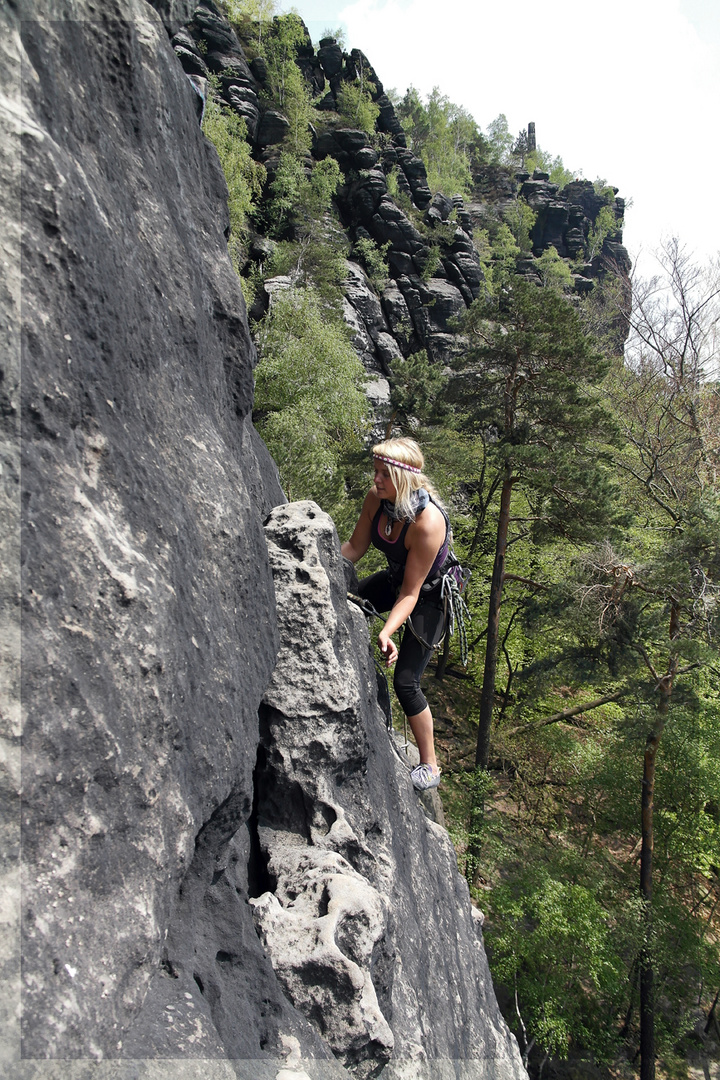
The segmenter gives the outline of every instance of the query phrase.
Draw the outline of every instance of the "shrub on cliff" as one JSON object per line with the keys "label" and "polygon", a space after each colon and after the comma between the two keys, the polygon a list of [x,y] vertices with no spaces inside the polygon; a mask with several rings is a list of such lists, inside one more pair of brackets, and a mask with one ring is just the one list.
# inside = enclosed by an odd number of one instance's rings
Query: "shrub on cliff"
{"label": "shrub on cliff", "polygon": [[341,501],[343,494],[343,464],[345,456],[359,450],[368,422],[368,403],[362,388],[365,376],[364,369],[351,344],[345,326],[326,311],[317,292],[312,288],[290,289],[275,296],[269,312],[258,331],[258,349],[262,360],[257,368],[254,419],[280,469],[281,481],[289,499],[313,498],[330,511]]}
{"label": "shrub on cliff", "polygon": [[297,14],[291,13],[275,18],[269,31],[261,44],[260,51],[267,63],[267,96],[286,115],[290,126],[285,142],[287,148],[300,158],[308,152],[312,144],[311,125],[315,116],[312,104],[310,87],[297,63],[298,48],[308,43],[307,33],[304,24]]}
{"label": "shrub on cliff", "polygon": [[277,12],[279,5],[278,0],[220,0],[220,5],[224,10],[231,24],[238,26],[247,21],[253,23],[256,31],[256,40],[258,47],[262,46],[263,37],[269,24]]}
{"label": "shrub on cliff", "polygon": [[428,174],[428,183],[432,192],[440,191],[447,195],[466,194],[472,189],[471,162],[485,141],[471,115],[463,108],[454,104],[435,87],[424,103],[415,87],[410,87],[403,98],[395,101],[396,112],[405,130],[409,146],[425,163]]}
{"label": "shrub on cliff", "polygon": [[242,246],[248,227],[248,221],[256,215],[259,201],[266,178],[266,171],[263,165],[253,160],[250,145],[247,140],[247,129],[245,121],[229,109],[221,106],[211,94],[208,98],[203,119],[203,132],[215,144],[228,187],[228,208],[230,220],[229,252],[235,268],[239,273]]}
{"label": "shrub on cliff", "polygon": [[347,124],[366,132],[371,133],[375,131],[375,125],[380,113],[380,108],[371,100],[370,91],[375,89],[372,83],[367,83],[365,88],[357,83],[344,83],[338,92],[337,99],[338,111],[342,120]]}
{"label": "shrub on cliff", "polygon": [[317,163],[309,174],[301,162],[291,153],[283,152],[275,178],[269,188],[269,197],[265,212],[270,234],[280,241],[267,268],[269,276],[282,274],[291,276],[295,283],[313,286],[327,303],[338,302],[341,295],[341,286],[346,274],[345,257],[348,247],[344,234],[338,227],[332,213],[332,201],[341,177],[336,159],[329,158]]}

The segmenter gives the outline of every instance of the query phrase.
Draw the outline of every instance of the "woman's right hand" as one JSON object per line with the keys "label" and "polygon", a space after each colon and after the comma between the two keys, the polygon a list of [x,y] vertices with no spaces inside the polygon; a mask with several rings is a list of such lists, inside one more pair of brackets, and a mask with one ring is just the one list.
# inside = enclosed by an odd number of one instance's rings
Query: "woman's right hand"
{"label": "woman's right hand", "polygon": [[378,645],[380,650],[386,661],[386,666],[389,667],[396,662],[398,655],[397,647],[392,639],[383,629],[378,636]]}

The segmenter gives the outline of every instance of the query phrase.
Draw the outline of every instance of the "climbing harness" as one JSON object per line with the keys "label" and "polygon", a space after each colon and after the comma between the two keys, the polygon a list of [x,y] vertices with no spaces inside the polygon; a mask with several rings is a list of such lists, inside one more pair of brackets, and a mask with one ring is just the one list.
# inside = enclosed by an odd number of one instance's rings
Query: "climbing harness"
{"label": "climbing harness", "polygon": [[424,648],[436,651],[442,647],[447,637],[452,637],[457,626],[461,663],[465,666],[467,662],[468,651],[466,625],[466,620],[469,616],[469,611],[462,595],[472,572],[462,567],[451,549],[439,577],[423,586],[433,588],[440,587],[440,602],[444,609],[443,633],[437,643],[432,644],[424,640],[415,629],[409,616],[406,623],[414,637]]}

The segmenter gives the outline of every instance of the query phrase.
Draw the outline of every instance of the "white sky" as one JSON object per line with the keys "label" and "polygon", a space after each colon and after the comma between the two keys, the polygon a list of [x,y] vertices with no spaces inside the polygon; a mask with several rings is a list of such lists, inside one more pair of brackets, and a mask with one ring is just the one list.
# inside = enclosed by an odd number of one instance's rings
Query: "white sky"
{"label": "white sky", "polygon": [[331,0],[293,0],[282,5],[285,10],[293,6],[305,20],[315,43],[327,27],[344,27],[347,48],[361,48],[385,86],[403,92],[412,84],[425,96],[435,86],[455,103],[468,110],[483,130],[502,111],[513,135],[534,120],[539,145],[588,179],[604,178],[633,204],[626,213],[624,240],[633,258],[643,251],[642,272],[653,272],[649,257],[664,237],[674,234],[703,260],[720,253],[720,207],[716,191],[720,175],[720,138],[717,133],[717,115],[720,104],[720,0],[609,0],[601,5],[584,0],[557,0],[550,6],[527,0],[504,5],[495,0],[453,0],[444,6],[435,0],[357,0],[348,4]]}

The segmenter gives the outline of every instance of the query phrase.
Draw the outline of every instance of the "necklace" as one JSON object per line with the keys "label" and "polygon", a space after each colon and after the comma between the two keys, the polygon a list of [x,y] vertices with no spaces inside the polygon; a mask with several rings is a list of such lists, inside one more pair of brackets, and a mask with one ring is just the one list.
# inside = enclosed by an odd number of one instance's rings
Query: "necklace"
{"label": "necklace", "polygon": [[393,526],[398,519],[395,509],[395,505],[388,500],[384,500],[382,505],[386,516],[386,523],[383,529],[384,534],[386,538],[390,538],[392,533]]}
{"label": "necklace", "polygon": [[[384,498],[381,505],[386,515],[386,523],[383,529],[385,537],[389,539],[391,537],[393,528],[395,522],[403,520],[397,513],[395,504]],[[409,520],[415,521],[415,514],[420,513],[428,504],[430,498],[427,492],[423,487],[412,493],[411,500],[413,515]]]}

